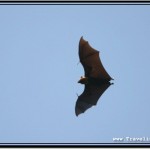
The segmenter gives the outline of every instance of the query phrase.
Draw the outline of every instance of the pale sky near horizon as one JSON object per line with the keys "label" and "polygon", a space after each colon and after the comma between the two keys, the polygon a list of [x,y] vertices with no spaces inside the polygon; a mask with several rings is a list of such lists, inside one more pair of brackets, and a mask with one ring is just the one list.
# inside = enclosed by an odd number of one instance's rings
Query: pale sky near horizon
{"label": "pale sky near horizon", "polygon": [[[150,5],[0,5],[0,94],[0,143],[20,143],[18,142],[27,143],[114,143],[113,138],[116,137],[124,138],[129,137],[150,137],[150,97],[149,93],[150,87],[150,39]],[[83,66],[79,64],[78,49],[79,40],[82,35],[90,44],[92,47],[100,51],[101,59],[104,66],[107,71],[114,79],[114,85],[110,86],[98,102],[98,104],[77,117],[75,115],[75,103],[77,99],[77,95],[83,92],[84,86],[77,83],[81,75],[84,75]]]}

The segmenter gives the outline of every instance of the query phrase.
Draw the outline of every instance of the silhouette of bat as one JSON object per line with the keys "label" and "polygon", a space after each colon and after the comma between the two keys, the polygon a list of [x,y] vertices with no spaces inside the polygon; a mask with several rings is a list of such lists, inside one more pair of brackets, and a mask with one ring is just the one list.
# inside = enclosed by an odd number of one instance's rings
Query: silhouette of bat
{"label": "silhouette of bat", "polygon": [[81,77],[78,83],[85,84],[85,87],[83,93],[79,96],[78,97],[75,108],[76,117],[77,116],[82,113],[83,113],[92,106],[97,104],[98,100],[105,91],[112,83],[110,83],[110,80],[113,80],[107,72],[103,66],[99,56],[99,51],[96,50],[90,46],[88,42],[83,39],[83,37],[81,37],[79,44],[79,57],[80,61],[83,66],[85,74],[85,77]]}

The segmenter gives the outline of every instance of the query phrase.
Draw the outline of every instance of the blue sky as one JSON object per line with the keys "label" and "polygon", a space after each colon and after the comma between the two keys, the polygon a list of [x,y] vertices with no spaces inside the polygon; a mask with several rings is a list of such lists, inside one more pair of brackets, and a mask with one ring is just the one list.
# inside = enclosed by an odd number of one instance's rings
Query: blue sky
{"label": "blue sky", "polygon": [[[0,126],[0,142],[22,142],[73,143],[92,143],[113,142],[112,137],[118,137],[122,138],[129,137],[150,137],[150,121],[149,117],[150,111],[150,94],[149,96],[150,83],[149,79],[150,73],[149,61],[150,57],[150,6],[148,5],[16,5],[0,5],[0,42],[0,116],[1,121]],[[78,44],[81,36],[90,43],[92,47],[100,51],[101,59],[104,66],[108,73],[115,79],[113,84],[102,96],[97,105],[93,107],[76,118],[74,109],[77,98],[76,92],[80,95],[83,92],[84,86],[77,83],[81,75],[85,75],[82,65],[78,64],[79,60],[78,53]]]}

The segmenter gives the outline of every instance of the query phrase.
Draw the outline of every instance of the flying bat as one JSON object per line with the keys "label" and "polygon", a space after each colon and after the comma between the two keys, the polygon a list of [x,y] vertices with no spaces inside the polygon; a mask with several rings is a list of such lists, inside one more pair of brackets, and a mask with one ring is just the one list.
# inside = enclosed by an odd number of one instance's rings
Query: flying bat
{"label": "flying bat", "polygon": [[81,37],[80,41],[79,42],[79,57],[80,61],[83,66],[85,74],[83,78],[82,75],[79,81],[77,82],[85,85],[85,87],[83,93],[79,96],[76,102],[75,111],[76,116],[77,116],[82,113],[83,113],[88,109],[94,105],[96,105],[98,101],[101,96],[110,85],[114,83],[110,83],[110,81],[114,79],[110,77],[110,75],[106,72],[105,68],[104,68],[99,56],[99,51],[98,51],[90,46],[90,44]]}

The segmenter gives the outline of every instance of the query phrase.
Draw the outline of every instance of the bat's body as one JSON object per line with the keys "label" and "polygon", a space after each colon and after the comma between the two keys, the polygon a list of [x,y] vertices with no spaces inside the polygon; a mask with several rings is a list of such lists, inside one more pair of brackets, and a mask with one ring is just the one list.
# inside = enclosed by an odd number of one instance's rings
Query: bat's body
{"label": "bat's body", "polygon": [[100,97],[104,92],[112,83],[108,82],[111,80],[113,80],[110,76],[106,71],[101,62],[99,55],[99,51],[96,50],[90,46],[88,42],[83,39],[83,37],[81,37],[79,44],[79,57],[80,61],[83,66],[85,74],[85,77],[81,77],[78,83],[85,84],[85,88],[83,93],[79,96],[76,103],[76,107],[75,109],[76,115],[80,115],[78,114],[82,113],[92,106],[95,105]]}
{"label": "bat's body", "polygon": [[[80,81],[79,79],[78,83],[85,84],[102,84],[108,82],[110,81],[106,79],[100,79],[102,80],[91,77],[82,77],[81,75]],[[113,79],[112,78],[112,80],[113,80]]]}

